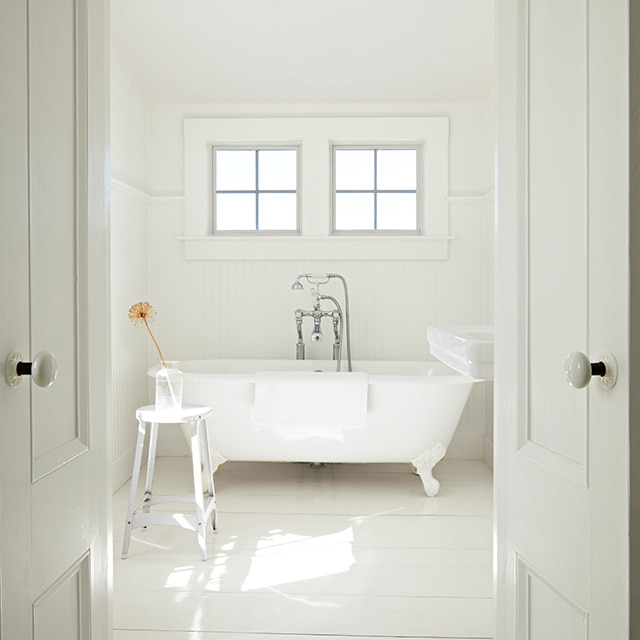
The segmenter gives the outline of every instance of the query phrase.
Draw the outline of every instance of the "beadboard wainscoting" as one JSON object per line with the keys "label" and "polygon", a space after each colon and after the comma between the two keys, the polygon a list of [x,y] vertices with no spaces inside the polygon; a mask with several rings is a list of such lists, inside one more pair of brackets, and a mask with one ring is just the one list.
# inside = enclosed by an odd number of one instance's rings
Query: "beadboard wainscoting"
{"label": "beadboard wainscoting", "polygon": [[112,414],[113,418],[112,439],[113,473],[114,488],[118,487],[131,476],[134,448],[137,434],[135,426],[135,409],[148,400],[148,383],[144,375],[144,368],[151,356],[148,350],[150,340],[140,328],[134,328],[128,318],[128,310],[132,303],[148,298],[148,211],[150,200],[144,193],[120,183],[113,182],[111,192],[111,269],[112,385]]}
{"label": "beadboard wainscoting", "polygon": [[[310,293],[290,290],[296,275],[306,272],[337,272],[345,276],[349,286],[353,359],[378,360],[421,360],[430,358],[425,330],[430,325],[493,323],[493,195],[451,197],[449,201],[450,235],[449,259],[438,260],[370,260],[311,261],[282,259],[274,260],[185,260],[182,237],[184,226],[184,199],[180,197],[151,197],[122,183],[112,184],[113,346],[114,483],[118,486],[128,479],[136,433],[134,416],[135,408],[151,400],[151,389],[145,369],[158,358],[147,335],[132,326],[127,317],[128,306],[140,300],[149,300],[159,313],[152,328],[166,358],[178,360],[224,358],[295,358],[295,308],[310,308]],[[476,385],[449,452],[451,457],[482,458],[491,439],[490,384]],[[308,357],[330,358],[330,340],[316,344],[308,343]],[[176,437],[161,454],[179,454],[180,438]],[[341,299],[340,290],[326,289]]]}
{"label": "beadboard wainscoting", "polygon": [[[426,327],[432,325],[491,323],[493,303],[492,287],[493,275],[492,246],[493,242],[493,204],[469,205],[451,204],[451,232],[453,236],[448,260],[371,260],[312,261],[283,259],[277,260],[185,260],[180,238],[183,222],[183,205],[174,199],[153,198],[149,208],[149,293],[158,312],[157,335],[168,354],[179,359],[210,358],[286,358],[295,356],[295,336],[294,309],[311,305],[309,291],[291,291],[291,285],[298,274],[308,272],[331,272],[343,274],[349,286],[353,359],[411,360],[428,358]],[[321,358],[329,354],[327,343],[315,345]],[[335,285],[335,295],[340,296],[340,285]]]}

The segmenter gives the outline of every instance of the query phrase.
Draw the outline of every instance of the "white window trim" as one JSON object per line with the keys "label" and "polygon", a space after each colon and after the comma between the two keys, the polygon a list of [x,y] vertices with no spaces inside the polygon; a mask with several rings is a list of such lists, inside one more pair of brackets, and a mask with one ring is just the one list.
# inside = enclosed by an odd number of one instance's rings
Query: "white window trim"
{"label": "white window trim", "polygon": [[[335,259],[446,259],[448,255],[449,230],[448,213],[448,152],[449,120],[447,116],[419,117],[290,117],[206,118],[184,119],[185,156],[185,226],[183,239],[186,259]],[[390,142],[424,146],[423,183],[421,235],[331,235],[331,154],[333,144],[386,144]],[[288,144],[300,146],[301,236],[211,236],[211,164],[210,147],[221,144]]]}

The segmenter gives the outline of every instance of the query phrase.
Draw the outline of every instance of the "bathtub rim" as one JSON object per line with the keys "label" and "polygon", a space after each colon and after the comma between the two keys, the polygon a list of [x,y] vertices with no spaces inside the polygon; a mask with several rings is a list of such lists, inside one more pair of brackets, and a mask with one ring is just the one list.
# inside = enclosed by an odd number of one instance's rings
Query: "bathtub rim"
{"label": "bathtub rim", "polygon": [[[322,371],[335,372],[334,361],[328,360],[262,359],[239,358],[237,359],[195,359],[180,361],[178,366],[183,373],[185,382],[222,381],[244,383],[254,380],[257,372],[275,371],[284,372],[306,372],[317,371],[317,367],[323,367]],[[436,360],[353,360],[354,371],[363,371],[369,374],[369,383],[400,384],[473,384],[480,381],[457,372],[446,364]],[[425,369],[425,371],[414,371],[398,373],[392,372],[367,372],[367,364],[378,366],[400,367],[405,366]],[[234,368],[241,367],[242,370],[230,371],[192,370],[211,366],[213,363]],[[153,378],[160,367],[160,363],[156,363],[148,368],[147,375]],[[269,363],[277,363],[277,366],[270,366]]]}

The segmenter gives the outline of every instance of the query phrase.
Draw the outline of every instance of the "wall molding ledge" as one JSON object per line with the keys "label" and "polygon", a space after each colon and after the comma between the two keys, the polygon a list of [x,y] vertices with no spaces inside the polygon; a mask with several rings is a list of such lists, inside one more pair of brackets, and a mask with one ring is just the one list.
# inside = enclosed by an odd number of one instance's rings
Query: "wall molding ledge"
{"label": "wall molding ledge", "polygon": [[147,204],[184,204],[185,200],[185,196],[180,194],[170,195],[152,195],[137,187],[131,185],[124,181],[116,179],[111,179],[111,188]]}
{"label": "wall molding ledge", "polygon": [[123,181],[111,178],[111,189],[118,191],[128,196],[138,200],[148,205],[152,201],[150,197],[146,192]]}
{"label": "wall molding ledge", "polygon": [[449,204],[466,204],[470,205],[479,204],[492,204],[495,199],[495,194],[493,189],[483,193],[450,194],[446,199]]}

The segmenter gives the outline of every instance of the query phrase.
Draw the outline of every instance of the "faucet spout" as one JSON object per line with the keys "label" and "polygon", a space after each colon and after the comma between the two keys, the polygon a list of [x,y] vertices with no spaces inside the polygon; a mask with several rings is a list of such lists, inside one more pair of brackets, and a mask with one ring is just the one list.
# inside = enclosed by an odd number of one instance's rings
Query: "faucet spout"
{"label": "faucet spout", "polygon": [[323,336],[322,331],[320,326],[321,316],[319,313],[314,319],[314,329],[311,335],[311,340],[314,342],[319,342],[323,340]]}

